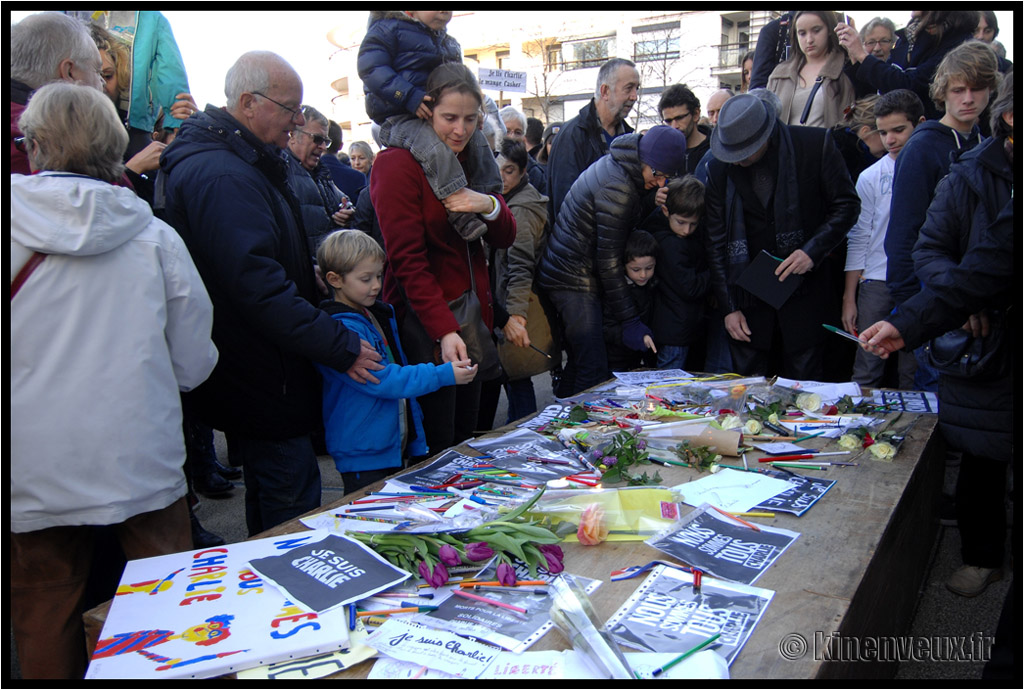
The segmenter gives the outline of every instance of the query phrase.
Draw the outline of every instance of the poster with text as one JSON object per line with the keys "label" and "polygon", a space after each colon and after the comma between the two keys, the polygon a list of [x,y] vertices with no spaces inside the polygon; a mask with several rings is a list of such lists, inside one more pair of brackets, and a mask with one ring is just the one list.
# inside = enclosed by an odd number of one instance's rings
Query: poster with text
{"label": "poster with text", "polygon": [[682,518],[668,529],[645,542],[651,546],[685,563],[722,579],[748,584],[755,582],[795,540],[800,535],[792,531],[760,525],[758,531],[719,513],[707,503]]}
{"label": "poster with text", "polygon": [[319,613],[365,598],[399,583],[410,577],[410,573],[396,567],[359,542],[340,535],[331,534],[314,543],[304,544],[284,554],[257,559],[250,562],[251,567],[290,598],[311,610]]}
{"label": "poster with text", "polygon": [[[541,483],[586,471],[588,468],[577,457],[575,451],[564,448],[560,443],[528,429],[518,429],[500,437],[475,439],[468,442],[471,447],[491,457],[486,460],[496,467],[507,470],[537,483]],[[532,458],[540,458],[555,461],[546,463]]]}
{"label": "poster with text", "polygon": [[692,574],[659,565],[605,624],[618,643],[647,652],[681,652],[692,648],[716,634],[721,635],[711,647],[731,664],[757,624],[774,595],[771,590],[732,583],[708,577],[702,579],[700,591],[694,591]]}
{"label": "poster with text", "polygon": [[136,679],[206,678],[283,660],[326,653],[349,648],[348,621],[343,609],[318,614],[302,609],[250,568],[249,560],[286,552],[323,539],[327,533],[315,531],[213,547],[129,562],[125,569],[85,677],[91,679],[131,678]]}
{"label": "poster with text", "polygon": [[484,459],[467,456],[453,450],[448,450],[435,460],[424,466],[414,469],[409,472],[390,478],[391,482],[407,486],[431,487],[441,485],[454,475],[470,471],[477,466],[486,463]]}
{"label": "poster with text", "polygon": [[815,477],[809,477],[792,473],[787,473],[780,471],[762,470],[764,474],[787,481],[791,484],[791,488],[775,496],[760,503],[754,510],[762,510],[793,513],[797,516],[801,516],[808,510],[835,485],[836,481]]}

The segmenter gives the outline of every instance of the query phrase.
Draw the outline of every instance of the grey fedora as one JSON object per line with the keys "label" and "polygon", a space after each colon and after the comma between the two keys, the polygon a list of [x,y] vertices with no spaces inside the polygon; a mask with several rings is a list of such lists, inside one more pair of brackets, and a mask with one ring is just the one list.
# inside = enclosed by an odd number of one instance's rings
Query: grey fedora
{"label": "grey fedora", "polygon": [[771,106],[756,96],[748,93],[737,95],[725,102],[719,114],[718,125],[712,130],[711,145],[712,154],[719,160],[728,163],[737,163],[748,158],[759,150],[771,136],[777,118]]}

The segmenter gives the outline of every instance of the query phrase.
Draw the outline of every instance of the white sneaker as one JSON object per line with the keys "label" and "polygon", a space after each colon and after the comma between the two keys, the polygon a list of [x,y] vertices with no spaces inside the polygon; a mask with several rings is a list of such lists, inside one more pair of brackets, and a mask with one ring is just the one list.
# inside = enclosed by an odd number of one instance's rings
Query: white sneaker
{"label": "white sneaker", "polygon": [[947,589],[958,595],[966,597],[974,597],[980,595],[990,583],[1002,580],[1002,568],[985,568],[963,565],[950,576],[946,583]]}

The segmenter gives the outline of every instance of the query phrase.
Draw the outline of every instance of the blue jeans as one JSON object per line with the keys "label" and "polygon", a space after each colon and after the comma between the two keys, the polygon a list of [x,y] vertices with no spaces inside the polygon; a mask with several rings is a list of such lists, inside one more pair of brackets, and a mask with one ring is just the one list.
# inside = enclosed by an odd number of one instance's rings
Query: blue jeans
{"label": "blue jeans", "polygon": [[507,424],[520,419],[537,411],[537,404],[532,378],[524,378],[505,382],[504,387],[508,403],[508,417],[505,423]]}
{"label": "blue jeans", "polygon": [[705,366],[703,371],[709,373],[729,373],[734,371],[733,362],[730,347],[730,338],[725,329],[723,318],[714,315],[709,318],[708,323],[706,345],[706,359]]}
{"label": "blue jeans", "polygon": [[246,522],[250,537],[315,509],[321,505],[321,480],[318,462],[308,435],[278,441],[258,439],[233,434],[228,437],[233,460],[241,459],[244,467]]}
{"label": "blue jeans", "polygon": [[687,346],[659,345],[657,355],[657,365],[659,369],[681,369],[685,371],[685,361],[690,347]]}
{"label": "blue jeans", "polygon": [[549,290],[549,297],[557,309],[564,327],[564,345],[568,355],[562,379],[562,388],[569,398],[586,389],[604,382],[611,378],[603,332],[602,307],[600,294],[566,290]]}

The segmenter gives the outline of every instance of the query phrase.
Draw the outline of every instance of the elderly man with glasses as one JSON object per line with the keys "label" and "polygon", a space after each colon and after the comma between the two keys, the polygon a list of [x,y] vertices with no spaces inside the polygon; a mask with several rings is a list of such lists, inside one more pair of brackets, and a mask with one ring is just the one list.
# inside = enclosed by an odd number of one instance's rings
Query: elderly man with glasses
{"label": "elderly man with glasses", "polygon": [[322,162],[323,155],[333,142],[328,136],[329,120],[312,106],[303,106],[300,110],[306,124],[292,131],[288,145],[289,183],[299,202],[311,254],[315,255],[316,248],[325,236],[339,227],[348,227],[354,212],[353,202],[334,183],[330,171]]}
{"label": "elderly man with glasses", "polygon": [[303,91],[300,77],[282,57],[262,50],[243,54],[228,72],[225,84],[226,108],[209,107],[184,122],[177,140],[161,156],[166,219],[184,239],[214,303],[213,338],[221,357],[207,382],[185,395],[185,403],[203,423],[226,433],[232,463],[244,465],[246,521],[251,536],[320,506],[321,499],[320,473],[310,435],[321,427],[320,381],[314,362],[346,372],[357,382],[374,381],[380,355],[357,336],[317,307],[319,296],[307,237],[295,197],[288,184],[288,155],[284,151],[296,130],[305,130],[315,146],[317,133],[300,110]]}

